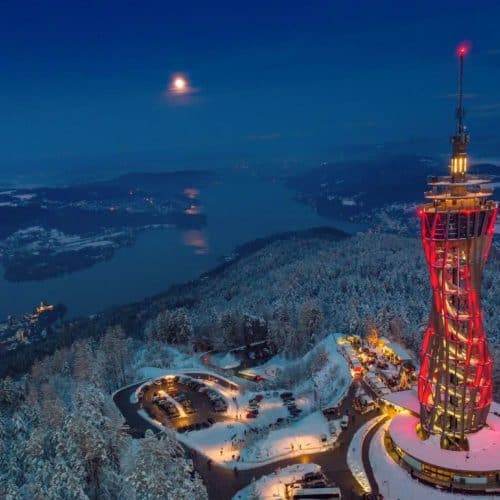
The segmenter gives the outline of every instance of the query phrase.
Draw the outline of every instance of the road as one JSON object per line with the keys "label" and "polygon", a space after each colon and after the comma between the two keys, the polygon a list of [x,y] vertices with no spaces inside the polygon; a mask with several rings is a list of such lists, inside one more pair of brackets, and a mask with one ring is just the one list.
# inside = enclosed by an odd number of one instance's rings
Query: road
{"label": "road", "polygon": [[[223,467],[213,464],[209,468],[205,457],[193,450],[187,450],[193,460],[195,467],[205,482],[210,498],[220,500],[231,499],[236,492],[251,482],[253,478],[258,478],[264,475],[269,474],[278,468],[297,463],[315,463],[321,466],[323,471],[329,480],[335,482],[342,490],[345,499],[361,499],[363,493],[348,468],[346,459],[349,442],[358,428],[374,416],[374,412],[364,415],[353,415],[352,404],[356,389],[356,383],[353,383],[342,405],[342,413],[348,411],[351,415],[351,421],[348,428],[343,431],[339,439],[340,445],[333,449],[322,453],[310,454],[283,460],[249,470],[238,471],[237,475],[232,471]],[[137,412],[139,405],[130,402],[130,396],[141,383],[125,388],[114,395],[114,401],[132,430],[132,436],[143,436],[145,431],[150,429],[158,433],[158,429],[141,417]],[[363,446],[363,461],[368,460],[368,439]],[[367,473],[375,492],[376,484],[370,467]],[[370,439],[375,431],[369,434]]]}

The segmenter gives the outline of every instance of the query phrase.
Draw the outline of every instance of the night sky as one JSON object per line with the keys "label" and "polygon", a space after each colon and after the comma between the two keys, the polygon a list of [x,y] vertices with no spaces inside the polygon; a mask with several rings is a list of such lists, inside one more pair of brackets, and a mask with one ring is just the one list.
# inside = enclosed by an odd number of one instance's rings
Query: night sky
{"label": "night sky", "polygon": [[[466,121],[472,133],[471,149],[478,155],[493,155],[500,150],[498,140],[500,109],[500,2],[485,1],[381,2],[289,1],[218,2],[28,1],[0,2],[0,108],[0,170],[4,172],[35,165],[85,165],[125,161],[136,168],[158,159],[166,168],[207,167],[245,160],[252,161],[299,160],[313,164],[321,160],[335,160],[341,150],[363,150],[364,145],[447,152],[449,135],[453,132],[457,63],[455,48],[461,40],[470,40],[473,48],[466,62]],[[185,73],[193,91],[187,96],[166,95],[172,74]]]}

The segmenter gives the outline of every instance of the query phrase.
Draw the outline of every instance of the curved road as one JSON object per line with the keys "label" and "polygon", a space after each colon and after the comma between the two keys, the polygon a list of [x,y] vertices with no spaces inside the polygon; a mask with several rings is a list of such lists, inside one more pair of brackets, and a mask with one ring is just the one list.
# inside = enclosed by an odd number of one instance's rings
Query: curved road
{"label": "curved road", "polygon": [[385,417],[372,428],[367,434],[362,444],[362,459],[364,468],[367,476],[370,483],[371,489],[372,494],[379,495],[379,488],[375,478],[371,464],[369,458],[369,450],[372,438],[382,425],[386,422],[389,417]]}
{"label": "curved road", "polygon": [[[242,470],[236,475],[230,470],[218,465],[207,466],[207,459],[202,455],[188,448],[188,452],[193,460],[195,467],[202,477],[207,487],[209,498],[220,500],[231,499],[237,491],[250,483],[254,479],[269,474],[278,468],[297,463],[315,463],[321,466],[328,479],[334,482],[342,489],[344,499],[358,499],[363,497],[363,493],[350,471],[346,460],[348,445],[353,435],[358,428],[373,417],[373,413],[365,415],[358,415],[352,417],[348,429],[344,430],[339,439],[340,444],[335,449],[320,453],[304,455],[279,461],[249,470]],[[130,403],[130,396],[143,381],[134,385],[118,391],[113,397],[114,402],[124,417],[134,437],[144,436],[144,432],[149,429],[156,433],[160,431],[138,414],[139,404]],[[370,467],[365,464],[365,457],[368,461],[368,446],[365,451],[365,446],[371,439],[374,433],[370,432],[363,445],[363,459],[372,487],[377,487]],[[357,386],[353,383],[342,405],[342,413],[348,410],[352,415],[351,404]]]}

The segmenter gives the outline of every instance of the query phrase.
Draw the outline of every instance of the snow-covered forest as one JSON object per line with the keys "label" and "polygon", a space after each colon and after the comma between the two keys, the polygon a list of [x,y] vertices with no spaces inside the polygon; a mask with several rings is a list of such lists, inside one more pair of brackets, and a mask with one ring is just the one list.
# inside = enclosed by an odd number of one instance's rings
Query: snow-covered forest
{"label": "snow-covered forest", "polygon": [[[334,242],[318,237],[278,240],[228,266],[220,272],[176,290],[176,302],[184,306],[159,311],[155,302],[140,331],[123,331],[118,321],[99,337],[81,339],[34,364],[30,371],[17,379],[5,378],[0,381],[0,497],[8,499],[79,498],[155,498],[205,499],[207,490],[172,433],[134,440],[121,429],[123,419],[113,404],[111,394],[120,387],[137,380],[137,370],[142,366],[170,367],[171,362],[166,345],[175,345],[182,351],[200,350],[209,345],[222,349],[265,338],[287,357],[299,356],[329,333],[337,332],[365,334],[369,326],[377,326],[382,334],[403,343],[417,355],[430,307],[430,294],[427,273],[419,240],[392,235],[366,233]],[[496,367],[496,394],[500,395],[500,333],[498,312],[500,303],[500,257],[496,249],[485,269],[483,296],[484,318]]]}
{"label": "snow-covered forest", "polygon": [[[429,280],[420,240],[387,234],[367,232],[335,243],[318,238],[277,241],[228,268],[215,279],[203,282],[188,291],[194,304],[190,312],[193,323],[220,345],[240,345],[244,340],[245,326],[253,316],[265,322],[268,339],[282,350],[292,355],[301,353],[325,334],[337,331],[364,335],[370,325],[378,327],[381,334],[402,342],[418,357],[422,336],[427,324],[431,301]],[[485,325],[494,361],[500,360],[500,252],[494,246],[484,271],[482,298]],[[496,394],[500,394],[500,361],[495,365]]]}
{"label": "snow-covered forest", "polygon": [[124,384],[131,375],[130,370],[134,351],[132,343],[119,328],[112,328],[97,343],[88,339],[75,342],[71,348],[60,350],[33,366],[32,371],[17,382],[9,378],[2,379],[0,387],[0,497],[7,500],[27,499],[157,499],[161,498],[202,499],[207,498],[206,490],[199,476],[193,472],[192,464],[171,432],[162,433],[161,438],[149,433],[144,439],[134,440],[121,429],[123,420],[111,397],[112,392]]}

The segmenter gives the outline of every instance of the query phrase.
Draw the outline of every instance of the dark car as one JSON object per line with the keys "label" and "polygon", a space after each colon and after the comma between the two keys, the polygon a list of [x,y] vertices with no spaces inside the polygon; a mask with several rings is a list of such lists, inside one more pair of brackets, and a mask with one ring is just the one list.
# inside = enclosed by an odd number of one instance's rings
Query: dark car
{"label": "dark car", "polygon": [[310,488],[325,488],[328,486],[326,482],[324,480],[320,480],[318,481],[312,481],[307,483],[307,487]]}
{"label": "dark car", "polygon": [[318,480],[322,480],[323,478],[322,474],[317,472],[307,472],[303,477],[304,481],[308,482],[309,481]]}

